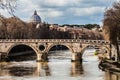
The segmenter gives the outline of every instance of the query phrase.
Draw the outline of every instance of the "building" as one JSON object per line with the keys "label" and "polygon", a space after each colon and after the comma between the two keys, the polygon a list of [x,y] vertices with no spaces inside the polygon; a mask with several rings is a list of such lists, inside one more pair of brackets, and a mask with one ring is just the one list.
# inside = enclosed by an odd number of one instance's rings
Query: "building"
{"label": "building", "polygon": [[33,15],[32,16],[30,20],[31,23],[37,24],[42,23],[41,18],[37,13],[37,11],[35,10]]}
{"label": "building", "polygon": [[61,27],[57,24],[52,24],[48,27],[50,27],[50,30],[55,30],[65,32],[69,32],[69,34],[70,34],[72,39],[89,39],[87,38],[92,39],[102,39],[102,37],[100,33],[96,31],[87,29],[86,28],[73,26],[74,27],[66,26]]}

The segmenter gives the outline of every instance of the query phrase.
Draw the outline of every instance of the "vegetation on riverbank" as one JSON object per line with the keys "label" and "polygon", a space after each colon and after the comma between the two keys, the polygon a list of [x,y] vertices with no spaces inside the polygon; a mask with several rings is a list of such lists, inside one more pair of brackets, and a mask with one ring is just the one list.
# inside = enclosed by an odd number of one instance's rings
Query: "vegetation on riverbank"
{"label": "vegetation on riverbank", "polygon": [[103,39],[103,38],[102,34],[96,31],[97,32],[87,29],[85,29],[85,27],[83,32],[81,28],[81,31],[79,27],[79,32],[74,30],[74,27],[73,30],[69,31],[71,30],[66,31],[62,31],[55,29],[50,29],[50,24],[44,22],[39,25],[40,26],[36,28],[36,24],[34,24],[30,22],[28,23],[23,21],[17,17],[14,17],[6,18],[2,16],[1,18],[0,16],[0,30],[1,34],[0,35],[0,39],[73,39],[73,36],[76,35],[79,37],[80,35],[82,36],[81,39]]}
{"label": "vegetation on riverbank", "polygon": [[119,62],[108,59],[105,59],[101,60],[101,61],[98,66],[99,68],[100,69],[104,71],[108,71],[113,73],[114,74],[120,74],[120,63]]}

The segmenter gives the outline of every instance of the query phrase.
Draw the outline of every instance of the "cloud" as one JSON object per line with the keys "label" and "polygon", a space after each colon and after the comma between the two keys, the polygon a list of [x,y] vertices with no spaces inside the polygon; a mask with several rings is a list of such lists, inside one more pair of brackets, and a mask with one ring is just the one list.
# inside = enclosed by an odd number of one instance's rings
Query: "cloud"
{"label": "cloud", "polygon": [[5,17],[10,17],[10,15],[7,10],[3,9],[5,10],[1,9],[0,10],[0,15],[7,16]]}
{"label": "cloud", "polygon": [[42,15],[43,15],[47,17],[59,17],[63,15],[63,12],[55,9],[45,9],[47,10],[43,9],[41,9],[37,11]]}
{"label": "cloud", "polygon": [[69,11],[70,11],[76,16],[88,16],[101,13],[104,12],[105,8],[106,7],[90,7],[86,8],[70,8]]}
{"label": "cloud", "polygon": [[78,4],[81,0],[74,0],[76,1],[72,0],[44,0],[43,3],[44,1],[44,5],[53,6],[61,6],[74,5]]}
{"label": "cloud", "polygon": [[[18,0],[17,3],[17,8],[15,14],[15,15],[19,17],[23,20],[25,21],[29,21],[31,16],[32,16],[35,10],[37,10],[38,13],[42,19],[42,21],[45,21],[50,23],[53,22],[51,23],[66,24],[75,24],[79,23],[77,24],[97,23],[99,24],[102,20],[103,19],[103,15],[105,8],[111,6],[114,1],[117,1],[115,0]],[[8,16],[8,13],[6,11],[0,10],[0,13],[6,15],[4,16]]]}
{"label": "cloud", "polygon": [[48,10],[46,13],[48,14],[45,16],[50,17],[52,18],[53,17],[59,17],[63,15],[64,14],[60,11],[54,10]]}
{"label": "cloud", "polygon": [[39,8],[41,7],[37,4],[33,4],[32,0],[20,0],[16,3],[18,3],[17,6],[17,10],[21,12],[25,12],[28,13],[26,12],[31,11]]}

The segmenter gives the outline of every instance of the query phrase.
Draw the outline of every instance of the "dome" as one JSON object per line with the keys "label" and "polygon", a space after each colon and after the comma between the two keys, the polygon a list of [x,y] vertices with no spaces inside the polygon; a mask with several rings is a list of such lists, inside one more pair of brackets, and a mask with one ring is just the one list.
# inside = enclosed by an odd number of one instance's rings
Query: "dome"
{"label": "dome", "polygon": [[37,11],[35,11],[31,18],[30,22],[35,23],[41,23],[41,19],[39,15],[38,16]]}

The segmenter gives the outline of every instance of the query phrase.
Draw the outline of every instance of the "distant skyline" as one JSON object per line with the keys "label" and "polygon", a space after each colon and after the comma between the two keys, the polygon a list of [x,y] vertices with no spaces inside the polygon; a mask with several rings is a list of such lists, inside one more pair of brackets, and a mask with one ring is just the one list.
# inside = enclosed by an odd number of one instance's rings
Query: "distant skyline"
{"label": "distant skyline", "polygon": [[[49,22],[47,23],[54,24],[82,24],[80,25],[85,24],[100,24],[101,26],[103,18],[106,7],[107,8],[112,6],[113,2],[118,1],[120,0],[18,0],[17,3],[17,8],[15,12],[15,15],[24,21],[30,22],[29,21],[35,10],[37,11],[39,16],[41,17],[42,21]],[[2,10],[0,8],[0,13],[5,16],[7,17],[11,16],[6,12],[8,11]]]}

